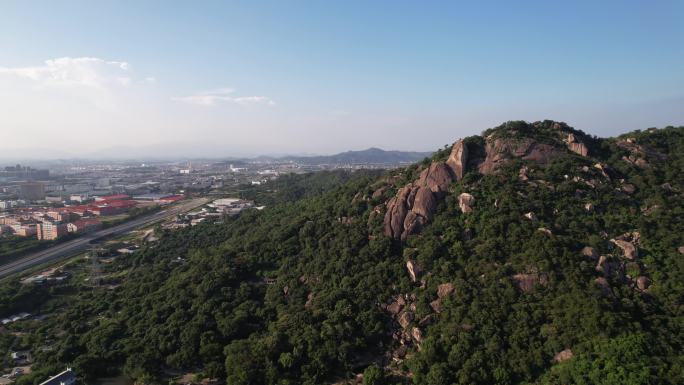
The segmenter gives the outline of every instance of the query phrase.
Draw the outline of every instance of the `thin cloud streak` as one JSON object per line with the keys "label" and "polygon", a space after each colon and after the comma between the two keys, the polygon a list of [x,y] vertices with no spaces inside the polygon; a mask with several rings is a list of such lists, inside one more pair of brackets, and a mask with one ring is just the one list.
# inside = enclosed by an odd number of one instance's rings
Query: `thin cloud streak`
{"label": "thin cloud streak", "polygon": [[133,81],[127,73],[131,65],[124,61],[110,61],[93,57],[63,57],[46,60],[42,66],[16,67],[0,67],[0,74],[28,80],[39,86],[50,87],[83,87],[105,89],[114,86],[128,87]]}
{"label": "thin cloud streak", "polygon": [[275,105],[275,102],[271,99],[265,96],[234,96],[235,89],[227,87],[212,90],[200,92],[188,96],[171,98],[172,100],[185,103],[204,106],[214,106],[223,103],[237,104],[243,106],[257,104],[263,104],[271,106]]}

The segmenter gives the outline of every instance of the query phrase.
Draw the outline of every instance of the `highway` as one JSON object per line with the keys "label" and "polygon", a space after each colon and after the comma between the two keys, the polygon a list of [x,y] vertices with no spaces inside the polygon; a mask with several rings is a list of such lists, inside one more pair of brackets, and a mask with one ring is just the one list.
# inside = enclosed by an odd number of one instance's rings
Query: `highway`
{"label": "highway", "polygon": [[121,224],[84,235],[76,239],[59,244],[44,250],[29,254],[14,261],[0,266],[0,278],[2,278],[22,271],[36,265],[69,257],[86,250],[91,246],[90,242],[102,238],[120,235],[135,229],[139,227],[143,227],[173,217],[177,215],[208,203],[210,199],[204,198],[198,198],[183,202],[173,207],[131,220]]}

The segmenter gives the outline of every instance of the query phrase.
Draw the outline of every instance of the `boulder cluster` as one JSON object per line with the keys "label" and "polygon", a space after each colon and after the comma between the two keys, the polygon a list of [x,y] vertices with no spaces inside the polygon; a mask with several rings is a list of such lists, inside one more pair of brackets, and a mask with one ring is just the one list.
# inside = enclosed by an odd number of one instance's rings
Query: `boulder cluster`
{"label": "boulder cluster", "polygon": [[582,251],[582,255],[589,259],[598,261],[594,270],[602,276],[595,279],[597,285],[606,296],[613,296],[609,282],[608,278],[617,283],[630,284],[638,290],[644,292],[648,290],[651,284],[651,280],[644,273],[642,264],[637,260],[639,255],[638,250],[640,242],[640,234],[637,232],[629,232],[609,240],[622,252],[617,255],[609,254],[600,254],[592,247],[586,246]]}
{"label": "boulder cluster", "polygon": [[380,307],[390,315],[392,324],[392,339],[398,342],[398,346],[391,353],[392,358],[396,360],[402,360],[406,355],[410,346],[419,346],[423,342],[424,334],[423,329],[428,325],[434,321],[437,315],[441,310],[441,301],[448,296],[454,293],[455,289],[452,283],[448,282],[438,285],[437,290],[437,299],[430,304],[434,312],[419,319],[416,316],[416,303],[417,299],[414,294],[399,294],[392,298],[390,302],[382,305]]}

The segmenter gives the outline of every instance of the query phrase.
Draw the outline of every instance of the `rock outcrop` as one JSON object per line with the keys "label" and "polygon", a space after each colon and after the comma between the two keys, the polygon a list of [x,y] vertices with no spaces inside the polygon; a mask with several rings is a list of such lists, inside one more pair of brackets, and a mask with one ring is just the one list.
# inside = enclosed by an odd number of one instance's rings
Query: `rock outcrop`
{"label": "rock outcrop", "polygon": [[422,269],[418,264],[411,260],[406,261],[406,267],[407,269],[412,282],[417,282],[420,278],[422,274]]}
{"label": "rock outcrop", "polygon": [[436,313],[440,313],[442,310],[442,304],[441,299],[437,298],[439,299],[433,300],[435,301],[430,302],[430,306],[432,310]]}
{"label": "rock outcrop", "polygon": [[406,302],[403,296],[399,295],[395,298],[395,300],[385,307],[385,311],[386,309],[390,314],[395,315],[399,314],[406,304]]}
{"label": "rock outcrop", "polygon": [[387,209],[384,220],[384,233],[392,238],[406,240],[410,235],[418,233],[426,223],[432,219],[437,205],[437,199],[447,193],[449,184],[453,181],[452,171],[442,162],[433,162],[429,168],[423,170],[418,180],[399,189],[398,193],[386,203]]}
{"label": "rock outcrop", "polygon": [[548,283],[548,277],[544,274],[531,273],[529,274],[516,274],[511,277],[513,284],[521,291],[526,293],[533,291],[536,285],[546,286]]}
{"label": "rock outcrop", "polygon": [[582,249],[582,255],[589,258],[593,260],[597,259],[599,255],[595,248],[594,248],[590,246],[587,246]]}
{"label": "rock outcrop", "polygon": [[534,161],[540,164],[545,164],[554,158],[562,154],[561,150],[555,146],[548,144],[538,142],[531,138],[517,139],[498,138],[491,140],[486,140],[485,149],[486,156],[484,161],[478,166],[478,170],[483,174],[487,174],[495,171],[512,159],[517,158]]}
{"label": "rock outcrop", "polygon": [[400,315],[398,319],[398,322],[403,329],[406,329],[414,319],[414,313],[410,311],[406,311]]}
{"label": "rock outcrop", "polygon": [[625,258],[629,260],[635,260],[638,256],[638,249],[636,245],[639,241],[639,237],[638,233],[628,233],[610,240],[614,244],[622,250]]}
{"label": "rock outcrop", "polygon": [[459,140],[453,144],[451,153],[446,163],[452,171],[453,174],[456,180],[461,180],[464,176],[468,158],[468,149],[466,145],[463,140]]}
{"label": "rock outcrop", "polygon": [[568,360],[572,358],[574,355],[571,349],[566,349],[554,355],[554,357],[553,361],[557,363],[563,362]]}
{"label": "rock outcrop", "polygon": [[[400,188],[395,197],[386,202],[387,209],[384,220],[384,234],[395,239],[406,240],[410,235],[417,234],[432,219],[439,199],[448,193],[451,182],[462,180],[467,170],[476,170],[484,174],[496,172],[499,168],[515,159],[531,161],[543,165],[571,150],[583,156],[588,156],[588,148],[586,144],[586,137],[562,123],[545,121],[530,124],[522,122],[510,122],[498,127],[484,139],[484,143],[475,140],[466,143],[463,139],[456,141],[452,146],[450,154],[445,162],[435,161],[421,172],[419,178]],[[471,212],[473,200],[472,195],[459,195],[459,206],[462,212]],[[520,172],[520,180],[529,180],[528,167],[523,167]],[[384,195],[384,190],[377,189],[372,195],[373,200]],[[603,174],[607,177],[601,165],[597,165]]]}
{"label": "rock outcrop", "polygon": [[422,171],[416,185],[419,187],[426,187],[431,191],[439,196],[446,194],[450,183],[454,180],[453,171],[444,162],[433,162],[430,167]]}
{"label": "rock outcrop", "polygon": [[438,285],[437,290],[437,294],[438,298],[443,298],[453,293],[455,289],[454,285],[450,282],[449,282]]}
{"label": "rock outcrop", "polygon": [[576,135],[569,133],[567,139],[567,145],[569,150],[582,156],[588,156],[588,149],[586,145],[582,141],[578,139]]}
{"label": "rock outcrop", "polygon": [[460,210],[464,213],[469,213],[473,211],[472,205],[474,204],[475,199],[471,194],[467,193],[461,193],[458,198],[458,202]]}
{"label": "rock outcrop", "polygon": [[399,239],[404,231],[404,221],[409,210],[409,205],[408,198],[412,190],[412,185],[408,185],[400,189],[395,197],[391,198],[387,204],[387,209],[384,220],[384,230],[385,234],[394,238]]}
{"label": "rock outcrop", "polygon": [[650,287],[651,281],[648,277],[644,276],[638,276],[636,280],[636,285],[639,290],[644,291],[645,291]]}

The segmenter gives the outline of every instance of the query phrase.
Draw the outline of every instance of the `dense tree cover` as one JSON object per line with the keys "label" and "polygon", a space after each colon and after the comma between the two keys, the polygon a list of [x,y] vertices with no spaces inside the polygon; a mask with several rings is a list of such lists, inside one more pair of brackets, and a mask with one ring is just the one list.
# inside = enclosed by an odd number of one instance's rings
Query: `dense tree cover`
{"label": "dense tree cover", "polygon": [[[365,384],[415,383],[420,384],[684,384],[684,257],[676,248],[684,244],[684,127],[629,133],[636,142],[666,156],[666,160],[650,160],[648,166],[637,166],[622,159],[631,153],[618,145],[618,139],[592,139],[592,159],[568,153],[544,167],[516,160],[490,176],[469,172],[438,205],[437,214],[423,232],[402,243],[382,236],[382,216],[372,213],[405,183],[413,180],[430,161],[384,174],[334,172],[284,177],[272,184],[243,190],[244,197],[268,204],[266,209],[249,211],[220,225],[206,225],[162,234],[161,239],[129,257],[117,259],[108,269],[126,272],[120,286],[112,290],[101,288],[79,291],[78,296],[54,322],[32,333],[36,336],[54,338],[56,350],[38,356],[37,370],[53,370],[70,363],[88,379],[120,372],[144,383],[158,383],[173,370],[201,371],[204,376],[223,378],[230,384],[317,384],[352,378],[363,371]],[[388,355],[397,345],[390,335],[397,327],[381,306],[399,293],[416,296],[416,321],[433,313],[434,323],[421,327],[425,339],[401,362],[393,363]],[[634,230],[640,233],[638,261],[624,264],[629,280],[608,274],[608,292],[595,283],[597,261],[582,256],[582,247],[592,246],[601,254],[619,256],[620,251],[609,239]],[[0,296],[13,305],[35,290],[37,303],[50,292],[14,286],[1,289]],[[527,293],[517,289],[510,278],[517,273],[543,274],[546,280]],[[442,312],[435,315],[429,304],[436,298],[437,284],[453,282],[455,293],[443,299]],[[409,257],[425,268],[425,285],[411,282],[404,266]],[[466,191],[475,196],[474,212],[463,214],[458,208],[458,194]],[[653,284],[644,292],[634,287],[637,274],[649,277]],[[561,364],[554,361],[555,354],[569,348],[575,356]],[[519,179],[520,167],[528,166],[529,181]],[[434,161],[447,158],[447,148],[434,154]],[[609,179],[594,164],[605,163]],[[527,212],[535,212],[535,221],[522,217]],[[634,185],[634,192],[624,192],[625,183]],[[387,190],[371,197],[382,186]]]}
{"label": "dense tree cover", "polygon": [[7,236],[0,236],[0,264],[6,263],[14,259],[18,256],[31,252],[40,250],[54,245],[57,241],[40,241],[35,236],[31,237],[24,237],[13,235]]}

